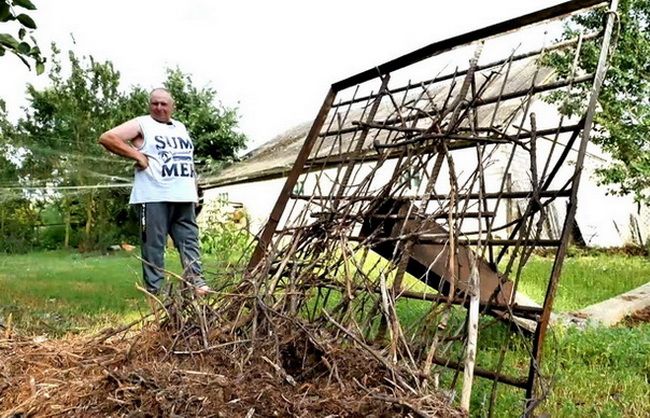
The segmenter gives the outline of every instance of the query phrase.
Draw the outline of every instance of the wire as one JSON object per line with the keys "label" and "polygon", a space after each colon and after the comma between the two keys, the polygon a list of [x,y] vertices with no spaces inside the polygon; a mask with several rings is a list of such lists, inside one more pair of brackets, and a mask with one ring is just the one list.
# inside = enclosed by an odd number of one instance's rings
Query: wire
{"label": "wire", "polygon": [[109,158],[90,155],[86,155],[77,153],[67,152],[57,149],[49,147],[34,145],[28,146],[21,146],[32,152],[36,151],[40,153],[59,156],[60,157],[73,157],[83,159],[115,163],[130,164],[130,161],[122,160],[118,158]]}
{"label": "wire", "polygon": [[[59,179],[57,178],[49,178],[45,179],[28,179],[21,181],[16,181],[0,183],[0,189],[21,189],[38,187],[38,184],[46,184],[42,188],[57,187],[51,184],[55,182]],[[95,177],[106,178],[112,181],[121,181],[127,184],[132,184],[132,179],[115,175],[102,173],[80,167],[78,170]]]}
{"label": "wire", "polygon": [[133,183],[114,183],[112,184],[99,184],[87,185],[65,186],[21,186],[1,187],[0,191],[11,191],[15,190],[34,191],[40,191],[38,190],[47,191],[70,190],[100,189],[121,188],[131,188]]}

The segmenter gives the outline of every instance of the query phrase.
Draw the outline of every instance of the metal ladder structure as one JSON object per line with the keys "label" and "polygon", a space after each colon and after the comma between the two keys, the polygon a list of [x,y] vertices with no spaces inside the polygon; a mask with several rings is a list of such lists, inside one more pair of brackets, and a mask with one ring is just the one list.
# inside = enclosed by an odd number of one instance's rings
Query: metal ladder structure
{"label": "metal ladder structure", "polygon": [[[601,32],[581,34],[572,40],[520,50],[485,59],[493,42],[518,31],[604,3],[592,0],[575,0],[434,43],[331,85],[247,266],[247,274],[263,278],[288,314],[301,313],[312,321],[331,319],[386,355],[393,364],[400,364],[424,385],[456,386],[466,351],[468,322],[466,309],[476,293],[482,317],[511,322],[511,331],[499,349],[499,360],[491,367],[481,366],[481,343],[474,375],[524,390],[529,415],[544,393],[541,365],[542,353],[563,263],[574,226],[578,189],[600,87],[604,79],[617,1],[612,2]],[[522,305],[515,299],[524,268],[534,250],[542,248],[555,257],[542,307]],[[557,91],[571,96],[579,85],[589,86],[577,116],[564,117],[547,102]],[[577,63],[587,44],[600,50],[600,61],[592,74],[581,71]],[[556,74],[543,61],[548,54],[563,54],[574,62],[569,74]],[[527,353],[527,371],[510,365],[508,356],[514,343]],[[515,317],[533,323],[532,333],[516,324]],[[472,284],[472,277],[479,277],[479,288]],[[404,311],[417,319],[404,320]]]}

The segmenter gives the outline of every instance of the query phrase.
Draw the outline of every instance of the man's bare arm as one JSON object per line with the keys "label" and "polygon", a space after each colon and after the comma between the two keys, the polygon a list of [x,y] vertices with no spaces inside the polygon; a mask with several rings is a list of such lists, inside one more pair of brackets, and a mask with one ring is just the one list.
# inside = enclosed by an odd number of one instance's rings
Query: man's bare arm
{"label": "man's bare arm", "polygon": [[99,139],[99,143],[110,152],[136,161],[136,167],[140,169],[146,169],[148,166],[148,158],[133,145],[134,140],[141,137],[140,125],[134,118],[102,134]]}

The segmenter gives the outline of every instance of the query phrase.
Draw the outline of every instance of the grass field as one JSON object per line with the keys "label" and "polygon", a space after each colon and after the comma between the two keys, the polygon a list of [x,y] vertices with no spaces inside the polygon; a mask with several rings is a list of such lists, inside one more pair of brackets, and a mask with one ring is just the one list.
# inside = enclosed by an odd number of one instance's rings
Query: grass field
{"label": "grass field", "polygon": [[[139,260],[127,253],[85,255],[58,251],[0,257],[0,317],[6,321],[11,316],[13,323],[21,333],[57,335],[94,329],[134,319],[148,310],[143,295],[135,288],[141,277]],[[546,342],[544,368],[553,378],[553,390],[539,410],[555,417],[647,417],[650,410],[650,323],[632,327],[597,328],[584,331],[555,327]],[[650,263],[646,258],[621,255],[598,255],[567,259],[556,302],[559,310],[574,310],[610,297],[647,282],[650,276]],[[550,259],[535,257],[527,267],[520,287],[530,296],[540,301],[543,296],[551,263]],[[482,329],[480,334],[481,344],[488,349],[480,354],[479,363],[488,368],[497,359],[498,347],[506,334],[505,327],[499,323]],[[521,412],[522,391],[502,387],[498,391],[496,416],[518,416]],[[473,416],[484,416],[489,400],[490,382],[478,379],[472,402]],[[419,309],[426,309],[420,301],[405,301],[398,306],[405,322]],[[512,368],[525,368],[527,356],[525,350],[519,346],[508,361]],[[168,257],[168,270],[181,272],[176,253],[172,251]],[[203,261],[208,271],[216,269],[209,258]]]}
{"label": "grass field", "polygon": [[[642,285],[650,281],[650,259],[638,256],[598,254],[566,258],[563,266],[561,278],[554,303],[554,311],[573,311],[615,296]],[[543,301],[552,265],[550,259],[539,257],[532,257],[526,266],[518,289],[539,303]]]}
{"label": "grass field", "polygon": [[[142,293],[135,285],[141,283],[141,263],[132,253],[118,252],[107,255],[91,254],[80,254],[73,252],[53,251],[32,253],[25,255],[0,256],[0,318],[11,316],[13,324],[24,332],[57,335],[133,320],[148,309]],[[176,253],[172,251],[167,257],[167,269],[178,273],[182,271]]]}

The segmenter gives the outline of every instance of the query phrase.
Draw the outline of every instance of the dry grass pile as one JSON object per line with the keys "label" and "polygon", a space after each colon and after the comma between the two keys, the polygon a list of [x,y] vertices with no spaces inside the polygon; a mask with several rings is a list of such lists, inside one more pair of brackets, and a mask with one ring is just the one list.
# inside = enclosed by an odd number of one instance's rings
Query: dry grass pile
{"label": "dry grass pile", "polygon": [[268,328],[254,339],[247,338],[233,326],[251,322],[236,318],[217,326],[216,322],[218,310],[208,303],[178,299],[161,310],[158,318],[127,329],[105,331],[99,335],[40,341],[30,338],[15,336],[0,340],[0,417],[48,416],[224,416],[248,416],[271,417],[284,416],[377,417],[400,416],[457,416],[461,415],[436,397],[404,392],[394,383],[396,376],[366,351],[352,344],[341,344],[339,339],[324,330],[297,323],[295,319],[275,317],[273,331]]}

